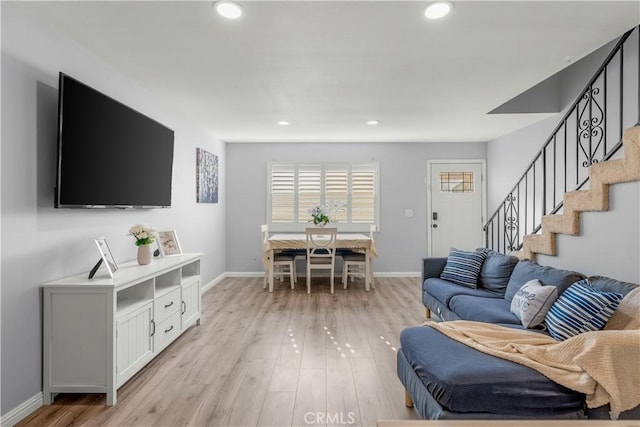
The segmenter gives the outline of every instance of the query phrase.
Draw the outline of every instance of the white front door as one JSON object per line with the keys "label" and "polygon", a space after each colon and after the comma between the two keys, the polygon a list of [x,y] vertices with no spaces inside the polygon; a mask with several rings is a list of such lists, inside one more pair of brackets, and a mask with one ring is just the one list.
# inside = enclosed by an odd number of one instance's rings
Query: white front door
{"label": "white front door", "polygon": [[484,220],[484,160],[479,160],[459,161],[428,161],[427,167],[428,173],[427,199],[428,203],[427,239],[429,256],[447,256],[452,247],[462,250],[473,250],[483,246],[484,240],[483,226]]}

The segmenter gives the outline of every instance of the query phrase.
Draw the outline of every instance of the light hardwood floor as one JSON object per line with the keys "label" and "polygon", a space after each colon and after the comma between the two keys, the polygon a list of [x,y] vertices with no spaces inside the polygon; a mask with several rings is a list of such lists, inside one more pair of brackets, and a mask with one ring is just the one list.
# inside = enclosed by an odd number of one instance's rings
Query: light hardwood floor
{"label": "light hardwood floor", "polygon": [[419,278],[377,278],[375,291],[365,292],[362,279],[344,290],[337,280],[335,295],[330,295],[328,279],[314,277],[311,295],[307,294],[303,279],[293,291],[285,283],[277,284],[273,294],[262,290],[262,278],[228,278],[203,295],[202,324],[189,330],[118,391],[118,403],[113,407],[105,407],[105,396],[99,394],[77,395],[70,394],[60,395],[53,405],[43,407],[23,420],[18,426],[69,425],[148,426],[284,426],[349,425],[374,426],[380,419],[413,419],[415,414],[404,406],[404,390],[396,375],[396,351],[400,330],[424,321],[424,308],[421,303]]}

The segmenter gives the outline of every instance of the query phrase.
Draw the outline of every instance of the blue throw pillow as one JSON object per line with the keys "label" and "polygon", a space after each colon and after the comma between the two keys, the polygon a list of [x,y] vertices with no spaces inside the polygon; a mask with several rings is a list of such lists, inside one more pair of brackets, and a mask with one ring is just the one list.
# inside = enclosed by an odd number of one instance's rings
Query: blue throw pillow
{"label": "blue throw pillow", "polygon": [[478,279],[478,287],[485,289],[500,296],[504,296],[511,276],[514,269],[519,260],[513,256],[507,255],[485,248],[478,248],[475,252],[485,252],[486,258],[483,263]]}
{"label": "blue throw pillow", "polygon": [[560,341],[585,332],[599,330],[603,328],[618,306],[623,297],[620,293],[602,292],[590,285],[588,279],[583,279],[570,286],[550,308],[545,319],[545,323],[550,334],[553,338]]}
{"label": "blue throw pillow", "polygon": [[455,249],[451,249],[450,253],[443,271],[440,278],[454,283],[460,285],[472,288],[477,288],[478,277],[484,261],[486,257],[486,253],[482,252],[466,252]]}
{"label": "blue throw pillow", "polygon": [[504,297],[510,303],[515,295],[524,284],[534,279],[539,280],[544,286],[555,286],[558,290],[558,295],[561,295],[569,286],[578,281],[585,278],[582,274],[573,271],[563,270],[547,266],[543,266],[529,260],[521,260],[516,265],[510,277]]}

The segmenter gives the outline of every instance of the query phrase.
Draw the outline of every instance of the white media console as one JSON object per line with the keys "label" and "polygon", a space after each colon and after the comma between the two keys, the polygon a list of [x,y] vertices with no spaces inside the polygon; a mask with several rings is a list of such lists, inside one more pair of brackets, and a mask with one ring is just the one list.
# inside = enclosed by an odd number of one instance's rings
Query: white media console
{"label": "white media console", "polygon": [[105,271],[88,280],[86,273],[43,284],[43,382],[44,404],[52,404],[54,393],[106,393],[106,401],[109,406],[116,404],[116,390],[179,336],[189,327],[200,323],[201,286],[200,273],[201,254],[182,254],[184,255],[153,259],[149,265],[141,266],[134,261],[121,265],[118,273],[111,279]]}

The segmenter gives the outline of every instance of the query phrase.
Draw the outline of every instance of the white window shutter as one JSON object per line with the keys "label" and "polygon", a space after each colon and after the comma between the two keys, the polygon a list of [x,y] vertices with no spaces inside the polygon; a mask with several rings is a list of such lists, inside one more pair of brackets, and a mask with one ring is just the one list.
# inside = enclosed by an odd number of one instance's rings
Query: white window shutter
{"label": "white window shutter", "polygon": [[330,164],[325,166],[325,189],[324,193],[325,199],[324,204],[329,208],[332,215],[331,222],[343,223],[347,223],[348,219],[349,193],[349,167],[345,164]]}
{"label": "white window shutter", "polygon": [[271,223],[293,223],[295,219],[295,165],[289,164],[274,164],[271,165],[270,189],[271,201]]}
{"label": "white window shutter", "polygon": [[376,224],[376,178],[377,172],[374,164],[352,165],[351,195],[351,223],[363,223]]}
{"label": "white window shutter", "polygon": [[297,210],[298,212],[298,223],[305,223],[311,218],[308,212],[308,210],[322,203],[322,182],[321,165],[317,164],[300,164],[298,167],[298,186],[297,190],[298,198]]}

